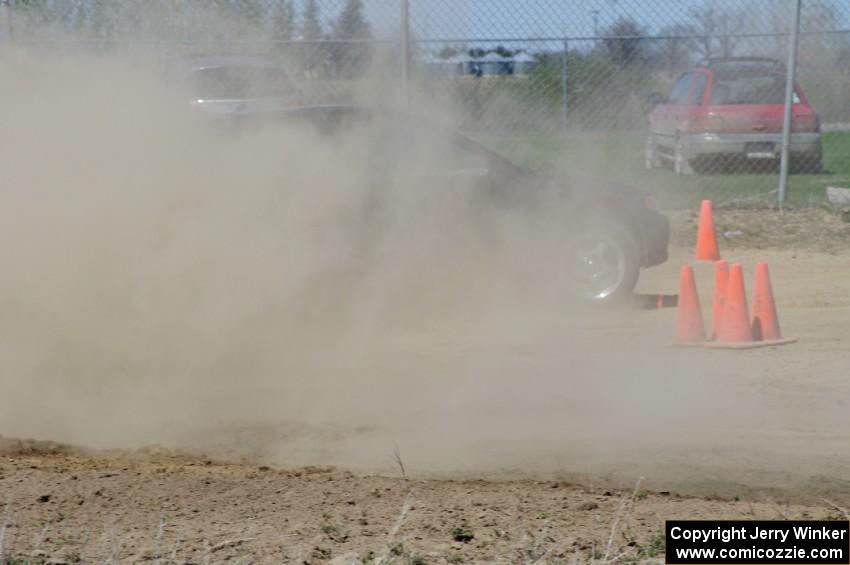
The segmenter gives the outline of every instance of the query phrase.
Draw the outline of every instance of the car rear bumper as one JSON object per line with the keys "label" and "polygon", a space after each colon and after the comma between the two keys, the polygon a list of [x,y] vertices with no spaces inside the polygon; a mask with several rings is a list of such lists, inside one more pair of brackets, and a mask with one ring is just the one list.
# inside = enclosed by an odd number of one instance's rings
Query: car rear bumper
{"label": "car rear bumper", "polygon": [[[690,159],[705,156],[738,156],[761,159],[779,158],[782,146],[782,133],[745,133],[723,134],[704,133],[683,135],[680,139],[682,143],[681,147],[685,158]],[[790,139],[790,151],[792,155],[816,155],[821,153],[821,133],[793,133]],[[756,144],[765,146],[759,148]]]}
{"label": "car rear bumper", "polygon": [[651,210],[646,210],[646,217],[641,224],[644,226],[643,234],[644,254],[642,266],[646,268],[658,265],[667,261],[670,236],[670,220],[662,214]]}

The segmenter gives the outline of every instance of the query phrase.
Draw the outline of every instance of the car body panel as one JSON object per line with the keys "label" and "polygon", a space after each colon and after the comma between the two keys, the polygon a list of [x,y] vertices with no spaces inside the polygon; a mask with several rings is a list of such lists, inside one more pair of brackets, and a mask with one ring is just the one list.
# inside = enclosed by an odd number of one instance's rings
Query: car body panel
{"label": "car body panel", "polygon": [[[751,132],[749,133],[721,133],[685,134],[681,136],[681,147],[686,158],[693,159],[702,156],[706,157],[715,156],[745,156],[749,159],[778,159],[780,154],[782,145],[782,133],[773,133]],[[820,134],[802,133],[791,134],[789,151],[793,154],[806,155],[816,155],[822,151]]]}
{"label": "car body panel", "polygon": [[293,79],[287,68],[277,62],[273,57],[262,55],[220,55],[187,57],[171,60],[166,65],[166,77],[187,91],[190,96],[190,105],[193,110],[213,115],[262,113],[299,106],[304,103],[303,93]]}

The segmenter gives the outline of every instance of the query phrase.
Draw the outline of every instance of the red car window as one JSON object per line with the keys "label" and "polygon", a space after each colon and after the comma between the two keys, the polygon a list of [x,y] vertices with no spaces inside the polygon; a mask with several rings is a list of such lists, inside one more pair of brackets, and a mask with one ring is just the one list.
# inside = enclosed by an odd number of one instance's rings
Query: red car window
{"label": "red car window", "polygon": [[703,101],[708,78],[706,74],[702,73],[695,73],[695,78],[694,78],[692,91],[690,99],[690,104],[693,106],[701,106]]}
{"label": "red car window", "polygon": [[[716,105],[784,104],[785,92],[785,77],[777,74],[715,74],[714,84],[710,98],[710,105]],[[795,92],[794,103],[800,103],[799,98]]]}
{"label": "red car window", "polygon": [[694,73],[690,72],[682,75],[672,89],[668,98],[667,103],[673,105],[683,105],[688,103],[688,99],[691,89],[692,82],[694,77]]}

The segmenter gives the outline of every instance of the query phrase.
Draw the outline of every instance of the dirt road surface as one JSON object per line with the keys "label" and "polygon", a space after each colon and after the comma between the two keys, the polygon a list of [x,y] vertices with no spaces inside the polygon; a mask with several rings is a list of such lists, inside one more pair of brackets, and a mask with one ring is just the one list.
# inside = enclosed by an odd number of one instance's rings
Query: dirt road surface
{"label": "dirt road surface", "polygon": [[[800,250],[731,250],[723,258],[744,263],[750,285],[755,261],[769,262],[784,334],[800,341],[789,346],[740,352],[671,348],[675,311],[616,310],[591,317],[549,307],[516,312],[508,304],[474,320],[431,324],[415,332],[397,331],[378,343],[363,345],[303,378],[258,382],[218,381],[190,391],[145,389],[129,401],[104,390],[101,398],[40,418],[20,418],[8,410],[0,415],[0,427],[7,437],[36,437],[102,448],[133,448],[161,442],[167,451],[87,455],[76,451],[51,455],[10,442],[0,466],[0,500],[5,511],[5,555],[37,555],[89,562],[263,562],[320,563],[355,552],[362,558],[386,556],[399,562],[551,562],[611,558],[657,559],[660,527],[666,517],[838,517],[850,503],[850,383],[850,268],[841,256]],[[689,259],[690,249],[679,246],[668,264],[644,274],[639,291],[676,293],[678,266]],[[712,265],[699,264],[696,277],[707,316],[713,279]],[[19,398],[23,407],[50,392],[42,390]],[[105,433],[110,426],[127,428],[120,435]],[[250,402],[244,411],[224,408]],[[168,456],[171,447],[189,455]],[[143,417],[154,406],[157,418]]]}
{"label": "dirt road surface", "polygon": [[[238,375],[184,391],[178,385],[116,390],[98,383],[90,397],[63,404],[61,396],[44,417],[26,418],[10,409],[0,414],[1,428],[8,437],[35,437],[100,448],[134,448],[156,443],[210,456],[284,466],[332,465],[358,472],[395,472],[396,447],[411,476],[538,477],[603,477],[623,486],[643,476],[649,487],[698,494],[742,495],[749,489],[793,489],[798,495],[841,492],[850,496],[850,450],[848,402],[850,398],[850,270],[840,256],[790,251],[737,251],[725,258],[743,262],[750,285],[756,260],[769,261],[784,334],[800,341],[785,347],[739,352],[671,348],[676,311],[621,310],[586,316],[544,305],[538,311],[515,311],[508,305],[473,319],[430,324],[415,331],[384,332],[382,341],[360,344],[326,364],[261,382],[240,380]],[[676,293],[678,269],[691,252],[679,247],[665,266],[645,272],[639,291]],[[712,265],[698,264],[697,279],[707,320],[713,281]],[[43,405],[51,390],[18,392],[21,407]],[[321,346],[310,354],[322,358]]]}

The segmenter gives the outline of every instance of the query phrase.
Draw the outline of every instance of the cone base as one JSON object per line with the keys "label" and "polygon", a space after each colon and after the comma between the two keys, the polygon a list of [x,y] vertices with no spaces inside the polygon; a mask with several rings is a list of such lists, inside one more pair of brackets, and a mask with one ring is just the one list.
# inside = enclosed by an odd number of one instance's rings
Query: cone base
{"label": "cone base", "polygon": [[794,338],[788,338],[790,339],[768,340],[763,341],[743,342],[738,343],[730,342],[708,342],[704,344],[704,348],[715,349],[732,349],[736,350],[751,349],[764,347],[779,346],[794,343],[798,340]]}
{"label": "cone base", "polygon": [[675,342],[671,344],[671,347],[682,348],[699,348],[704,347],[706,343],[705,341],[701,341],[687,342],[682,341],[680,342]]}

